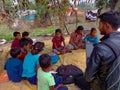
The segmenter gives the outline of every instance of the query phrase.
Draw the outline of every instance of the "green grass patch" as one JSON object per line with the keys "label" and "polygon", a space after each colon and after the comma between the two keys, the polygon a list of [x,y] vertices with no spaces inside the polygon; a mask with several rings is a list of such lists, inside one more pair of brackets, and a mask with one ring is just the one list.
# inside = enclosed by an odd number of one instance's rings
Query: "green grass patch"
{"label": "green grass patch", "polygon": [[[23,31],[27,31],[30,32],[30,37],[31,37],[43,34],[50,34],[54,32],[57,27],[55,26],[48,26],[50,27],[42,28],[37,28],[29,30],[18,30],[18,31],[22,33]],[[1,24],[3,25],[0,25],[0,39],[5,39],[9,42],[11,42],[12,41],[14,37],[13,36],[13,32],[17,30],[12,30],[5,24]]]}
{"label": "green grass patch", "polygon": [[46,34],[50,34],[54,32],[57,27],[55,26],[51,26],[47,28],[40,28],[42,29],[38,28],[34,29],[30,32],[30,36],[32,37],[37,35]]}

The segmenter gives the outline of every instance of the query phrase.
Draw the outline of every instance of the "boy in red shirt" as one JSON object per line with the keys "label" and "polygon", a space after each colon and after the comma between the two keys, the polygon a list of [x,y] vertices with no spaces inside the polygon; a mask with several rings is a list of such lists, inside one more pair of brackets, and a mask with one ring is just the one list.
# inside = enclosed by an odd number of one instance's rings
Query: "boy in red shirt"
{"label": "boy in red shirt", "polygon": [[11,48],[16,47],[20,47],[20,41],[21,37],[20,32],[14,32],[13,34],[14,38],[13,42],[12,40]]}

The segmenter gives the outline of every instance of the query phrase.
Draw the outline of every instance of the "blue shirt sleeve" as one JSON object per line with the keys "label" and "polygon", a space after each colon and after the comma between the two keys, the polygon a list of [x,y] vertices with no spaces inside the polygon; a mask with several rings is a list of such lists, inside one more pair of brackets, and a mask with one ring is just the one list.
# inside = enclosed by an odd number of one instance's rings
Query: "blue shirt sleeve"
{"label": "blue shirt sleeve", "polygon": [[88,35],[87,37],[86,35],[82,41],[84,44],[86,40],[87,42]]}
{"label": "blue shirt sleeve", "polygon": [[94,43],[97,44],[99,40],[98,36],[97,34],[95,40],[94,38]]}

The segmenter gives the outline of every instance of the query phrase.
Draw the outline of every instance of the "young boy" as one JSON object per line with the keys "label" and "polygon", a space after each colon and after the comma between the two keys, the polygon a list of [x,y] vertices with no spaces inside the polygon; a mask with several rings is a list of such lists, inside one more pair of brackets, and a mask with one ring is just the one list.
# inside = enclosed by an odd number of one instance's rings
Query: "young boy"
{"label": "young boy", "polygon": [[21,37],[20,32],[14,32],[13,34],[14,38],[13,42],[12,40],[11,48],[16,47],[20,47],[20,41]]}
{"label": "young boy", "polygon": [[22,33],[22,38],[28,38],[29,34],[29,32],[25,31]]}
{"label": "young boy", "polygon": [[25,58],[24,57],[23,68],[22,77],[28,78],[26,79],[32,84],[37,84],[37,71],[39,67],[39,58],[40,54],[42,51],[44,47],[44,43],[42,42],[36,42],[32,47],[32,48],[31,52],[27,54]]}
{"label": "young boy", "polygon": [[52,70],[51,65],[52,67],[51,58],[48,54],[42,54],[39,58],[40,67],[42,68],[39,68],[37,73],[38,85],[38,90],[68,90],[67,87],[63,86],[61,85],[63,84],[59,84],[56,88],[54,87],[55,83],[54,78],[50,72]]}
{"label": "young boy", "polygon": [[20,46],[22,54],[20,58],[20,60],[22,60],[23,61],[25,57],[26,56],[28,51],[30,47],[30,43],[28,39],[24,38],[23,37],[20,41]]}
{"label": "young boy", "polygon": [[20,82],[22,78],[22,74],[23,68],[22,70],[23,66],[22,68],[22,62],[23,61],[19,60],[20,55],[21,57],[21,52],[20,48],[16,47],[14,49],[13,47],[10,51],[11,58],[9,58],[5,64],[4,69],[8,71],[7,72],[9,79],[10,80],[14,82]]}

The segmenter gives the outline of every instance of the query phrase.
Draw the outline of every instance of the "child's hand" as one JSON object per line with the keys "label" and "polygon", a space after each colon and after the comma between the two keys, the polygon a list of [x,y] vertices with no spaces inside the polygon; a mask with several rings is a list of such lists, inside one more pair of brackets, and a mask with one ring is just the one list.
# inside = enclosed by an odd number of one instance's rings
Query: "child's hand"
{"label": "child's hand", "polygon": [[77,46],[75,46],[74,49],[76,50],[80,47]]}
{"label": "child's hand", "polygon": [[59,84],[57,87],[59,88],[63,86],[63,84]]}
{"label": "child's hand", "polygon": [[67,51],[64,49],[65,50],[61,50],[60,53],[63,54]]}
{"label": "child's hand", "polygon": [[64,85],[62,84],[60,84],[54,89],[57,90]]}

